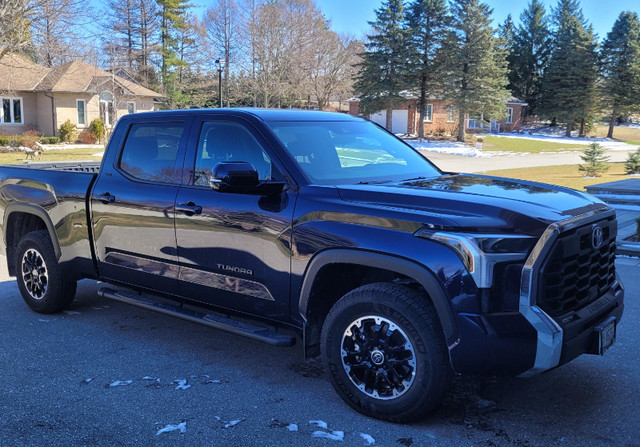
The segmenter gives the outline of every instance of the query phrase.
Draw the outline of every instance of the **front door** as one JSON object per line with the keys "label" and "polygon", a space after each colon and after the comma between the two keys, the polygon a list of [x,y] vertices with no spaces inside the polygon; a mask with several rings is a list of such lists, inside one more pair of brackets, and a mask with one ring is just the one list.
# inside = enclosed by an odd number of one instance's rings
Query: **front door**
{"label": "front door", "polygon": [[180,181],[180,175],[188,131],[185,121],[156,121],[152,122],[138,122],[129,127],[118,155],[105,160],[91,197],[92,221],[99,272],[103,278],[172,294],[177,294],[177,275],[178,271],[174,220],[175,214],[174,207]]}
{"label": "front door", "polygon": [[176,236],[180,264],[179,283],[181,295],[207,303],[252,314],[258,314],[276,319],[286,319],[289,312],[290,234],[295,196],[288,191],[269,196],[253,194],[222,192],[211,189],[208,183],[209,176],[216,163],[224,161],[243,161],[251,163],[257,170],[261,181],[282,180],[282,170],[259,133],[243,120],[229,118],[229,120],[203,119],[194,123],[185,162],[190,178],[179,190],[176,205]]}

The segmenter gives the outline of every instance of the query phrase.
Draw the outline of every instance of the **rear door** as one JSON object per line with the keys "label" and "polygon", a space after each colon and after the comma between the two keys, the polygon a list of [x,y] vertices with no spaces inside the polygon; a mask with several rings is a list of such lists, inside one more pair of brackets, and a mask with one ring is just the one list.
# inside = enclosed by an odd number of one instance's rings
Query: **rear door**
{"label": "rear door", "polygon": [[222,161],[243,161],[251,163],[257,170],[262,181],[284,180],[283,168],[260,133],[250,124],[239,118],[220,118],[216,117],[195,119],[185,161],[186,180],[180,189],[177,199],[176,230],[178,253],[180,263],[179,284],[181,295],[210,304],[280,320],[287,319],[289,314],[290,230],[295,202],[295,187],[277,194],[263,195],[214,191],[208,184],[208,178],[215,164]]}
{"label": "rear door", "polygon": [[98,267],[102,278],[176,295],[178,268],[174,222],[175,214],[175,201],[181,179],[181,171],[188,133],[188,127],[191,119],[153,119],[137,120],[124,130],[119,150],[109,150],[91,197],[92,219]]}

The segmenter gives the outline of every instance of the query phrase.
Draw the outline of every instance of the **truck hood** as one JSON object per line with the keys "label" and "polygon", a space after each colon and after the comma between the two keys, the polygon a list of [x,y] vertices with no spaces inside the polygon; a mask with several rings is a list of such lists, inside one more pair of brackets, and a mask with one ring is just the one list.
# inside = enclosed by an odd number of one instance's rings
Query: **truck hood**
{"label": "truck hood", "polygon": [[533,182],[478,175],[448,174],[436,178],[418,179],[393,183],[345,185],[336,185],[342,200],[395,213],[398,219],[416,221],[453,231],[512,233],[539,236],[550,223],[572,217],[596,209],[607,208],[606,204],[596,198],[585,193],[562,187]]}

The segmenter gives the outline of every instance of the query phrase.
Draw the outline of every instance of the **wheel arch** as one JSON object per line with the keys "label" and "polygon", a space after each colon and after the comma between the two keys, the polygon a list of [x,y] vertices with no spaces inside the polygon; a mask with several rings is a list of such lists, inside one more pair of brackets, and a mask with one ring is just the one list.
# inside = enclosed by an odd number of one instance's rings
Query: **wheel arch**
{"label": "wheel arch", "polygon": [[21,239],[27,234],[33,231],[44,230],[48,232],[52,242],[55,255],[58,260],[61,255],[61,251],[54,226],[49,216],[44,209],[33,205],[20,203],[11,203],[5,209],[3,225],[4,233],[3,235],[6,249],[7,262],[10,275],[15,276],[14,265],[15,251]]}
{"label": "wheel arch", "polygon": [[[377,272],[392,273],[415,283],[422,287],[433,304],[441,324],[447,345],[451,347],[456,345],[459,338],[458,330],[451,304],[435,275],[426,267],[414,261],[402,257],[363,250],[345,249],[333,249],[324,251],[316,255],[310,262],[306,270],[301,289],[299,300],[299,310],[304,322],[304,339],[305,353],[313,345],[317,335],[317,328],[312,327],[319,322],[309,322],[309,314],[322,299],[314,291],[320,288],[319,284],[322,280],[322,273],[333,267],[342,270],[341,266],[349,266],[356,268],[372,269]],[[334,296],[331,306],[337,301]],[[355,287],[350,287],[347,292]]]}

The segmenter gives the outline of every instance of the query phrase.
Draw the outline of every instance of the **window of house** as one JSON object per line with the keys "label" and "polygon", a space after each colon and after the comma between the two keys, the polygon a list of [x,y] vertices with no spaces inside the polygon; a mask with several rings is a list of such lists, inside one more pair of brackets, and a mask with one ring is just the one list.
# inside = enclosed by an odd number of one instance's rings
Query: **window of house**
{"label": "window of house", "polygon": [[448,107],[447,105],[447,122],[449,122],[450,123],[455,121],[455,110],[453,106],[449,105]]}
{"label": "window of house", "polygon": [[132,114],[136,113],[136,103],[132,101],[128,102],[127,101],[127,106],[128,114]]}
{"label": "window of house", "polygon": [[126,173],[135,178],[148,181],[164,183],[172,183],[176,182],[175,173],[175,168],[181,140],[184,132],[184,125],[180,123],[152,123],[148,124],[132,124],[123,148],[119,164],[119,168]]}
{"label": "window of house", "polygon": [[505,123],[508,124],[512,124],[513,122],[513,108],[507,107],[506,110],[507,115]]}
{"label": "window of house", "polygon": [[76,100],[77,108],[77,120],[78,126],[85,126],[86,124],[86,101],[82,99],[78,99]]}
{"label": "window of house", "polygon": [[432,115],[433,113],[433,105],[431,104],[427,104],[425,109],[424,120],[426,122],[431,122],[433,117]]}
{"label": "window of house", "polygon": [[5,124],[23,124],[23,107],[22,98],[8,98],[4,97],[0,99],[1,106],[0,109],[0,123]]}
{"label": "window of house", "polygon": [[115,123],[116,117],[113,98],[112,94],[108,92],[104,92],[99,95],[100,116],[105,126],[110,127]]}

